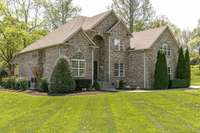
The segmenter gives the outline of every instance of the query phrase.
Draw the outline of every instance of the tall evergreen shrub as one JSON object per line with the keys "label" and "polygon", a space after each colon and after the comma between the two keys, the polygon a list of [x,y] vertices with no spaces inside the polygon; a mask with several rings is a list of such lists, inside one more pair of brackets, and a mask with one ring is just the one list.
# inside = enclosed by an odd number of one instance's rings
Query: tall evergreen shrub
{"label": "tall evergreen shrub", "polygon": [[157,56],[157,60],[155,69],[154,78],[154,86],[153,84],[154,89],[167,89],[169,86],[169,78],[168,74],[167,65],[165,53],[164,53],[161,51],[159,51]]}
{"label": "tall evergreen shrub", "polygon": [[49,88],[49,93],[68,93],[74,91],[75,87],[75,83],[71,76],[70,70],[68,62],[64,58],[60,58],[57,63],[55,67],[51,76]]}
{"label": "tall evergreen shrub", "polygon": [[179,50],[179,54],[177,67],[176,72],[176,79],[185,79],[185,69],[186,71],[185,64],[186,66],[185,62],[184,53],[182,46]]}
{"label": "tall evergreen shrub", "polygon": [[191,73],[190,62],[190,58],[189,51],[187,48],[185,55],[185,78],[187,82],[187,86],[189,87],[191,83]]}

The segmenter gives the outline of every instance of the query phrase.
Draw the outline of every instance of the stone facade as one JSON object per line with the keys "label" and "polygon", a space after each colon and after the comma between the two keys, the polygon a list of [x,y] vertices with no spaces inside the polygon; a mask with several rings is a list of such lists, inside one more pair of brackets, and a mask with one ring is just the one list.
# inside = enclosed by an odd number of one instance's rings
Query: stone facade
{"label": "stone facade", "polygon": [[[178,55],[178,48],[176,42],[173,37],[171,33],[167,30],[160,36],[150,49],[142,50],[138,50],[130,49],[130,39],[132,36],[125,25],[118,18],[113,12],[105,18],[91,29],[84,32],[81,31],[77,33],[65,43],[58,45],[31,52],[24,53],[17,56],[13,62],[14,64],[18,64],[20,69],[20,76],[32,78],[34,75],[32,71],[34,67],[43,67],[43,76],[49,79],[53,70],[57,60],[61,57],[65,57],[71,66],[71,60],[76,53],[82,53],[86,62],[86,67],[84,79],[89,79],[94,80],[94,61],[98,62],[97,71],[97,80],[103,83],[105,87],[110,87],[116,85],[120,80],[124,80],[126,83],[134,88],[151,88],[153,83],[153,78],[156,60],[157,52],[160,48],[162,44],[166,43],[170,46],[172,55],[168,59],[168,63],[170,67],[171,65],[173,78],[175,73],[176,64]],[[115,64],[120,63],[124,64],[124,69],[125,73],[123,76],[119,76],[114,75],[115,71]],[[116,49],[115,42],[116,39],[120,40],[120,45],[123,46],[120,50]],[[91,43],[91,39],[95,43],[96,47]]]}

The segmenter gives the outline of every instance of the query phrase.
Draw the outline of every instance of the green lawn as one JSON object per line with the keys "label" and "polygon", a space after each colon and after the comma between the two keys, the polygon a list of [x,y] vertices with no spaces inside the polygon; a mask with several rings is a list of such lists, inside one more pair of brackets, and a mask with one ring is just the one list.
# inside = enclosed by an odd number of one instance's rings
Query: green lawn
{"label": "green lawn", "polygon": [[191,70],[192,76],[192,83],[191,84],[196,86],[200,86],[200,73],[199,66],[192,66]]}
{"label": "green lawn", "polygon": [[39,97],[27,95],[28,94],[5,92],[0,91],[0,132],[3,133],[77,133],[117,133],[115,132],[124,133],[154,133],[158,132],[167,133],[191,133],[200,132],[200,91],[194,92],[171,90],[165,91],[142,93],[109,93],[87,96],[61,96],[53,97],[49,96]]}

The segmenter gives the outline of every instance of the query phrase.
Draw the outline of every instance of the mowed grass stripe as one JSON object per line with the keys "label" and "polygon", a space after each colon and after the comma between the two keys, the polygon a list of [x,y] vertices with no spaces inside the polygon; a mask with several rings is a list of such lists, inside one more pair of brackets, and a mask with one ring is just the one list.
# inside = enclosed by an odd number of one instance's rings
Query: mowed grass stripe
{"label": "mowed grass stripe", "polygon": [[75,132],[80,133],[113,133],[111,132],[115,133],[115,126],[114,121],[113,121],[111,116],[112,116],[110,109],[109,102],[107,99],[107,94],[106,96],[102,95],[98,96],[90,96],[86,107],[84,111],[84,114],[81,119],[78,130]]}
{"label": "mowed grass stripe", "polygon": [[[67,98],[63,97],[61,100],[63,101],[60,103],[64,105],[51,117],[48,120],[45,124],[43,124],[37,132],[41,133],[48,132],[46,133],[55,132],[68,133],[72,133],[76,131],[78,126],[79,126],[80,120],[82,115],[83,115],[85,107],[89,99],[90,98],[82,97],[71,97]],[[57,100],[56,102],[59,104]]]}
{"label": "mowed grass stripe", "polygon": [[176,94],[174,93],[169,94],[171,95],[166,95],[161,93],[160,95],[167,99],[168,102],[171,102],[171,106],[172,105],[176,107],[173,111],[177,117],[179,117],[183,119],[193,127],[198,131],[196,132],[200,132],[200,97],[194,96],[196,95],[191,95],[188,93],[182,93],[180,92]]}
{"label": "mowed grass stripe", "polygon": [[159,132],[159,129],[158,129],[153,125],[149,119],[144,116],[142,112],[141,112],[129,102],[127,102],[127,95],[122,93],[121,94],[114,96],[114,95],[109,97],[110,101],[111,108],[113,113],[113,118],[116,124],[117,132],[122,133],[128,133],[151,132],[155,132],[153,133]]}
{"label": "mowed grass stripe", "polygon": [[[185,111],[184,110],[184,108],[181,108],[177,103],[175,104],[172,102],[164,98],[158,94],[154,93],[153,95],[145,95],[141,94],[140,98],[137,94],[141,101],[148,101],[148,103],[143,102],[145,103],[138,105],[138,106],[146,112],[146,114],[150,115],[158,121],[164,128],[163,132],[174,132],[178,131],[185,132],[197,132],[197,129],[193,127],[193,125],[188,122],[182,117],[178,115],[177,114],[177,110]],[[138,98],[137,101],[139,100]],[[178,124],[173,124],[176,123]]]}

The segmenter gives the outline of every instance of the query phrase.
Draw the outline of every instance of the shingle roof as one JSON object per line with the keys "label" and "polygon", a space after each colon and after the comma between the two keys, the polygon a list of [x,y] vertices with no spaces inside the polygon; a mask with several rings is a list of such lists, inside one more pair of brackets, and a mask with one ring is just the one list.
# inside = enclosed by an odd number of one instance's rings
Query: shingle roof
{"label": "shingle roof", "polygon": [[36,50],[61,44],[68,40],[71,37],[76,33],[81,30],[85,30],[84,31],[91,29],[96,25],[108,15],[113,11],[108,11],[103,13],[102,13],[98,15],[91,17],[80,16],[73,18],[74,19],[68,21],[65,25],[61,26],[57,29],[55,31],[51,32],[44,37],[30,45],[21,51],[19,54]]}
{"label": "shingle roof", "polygon": [[132,49],[138,50],[143,49],[147,49],[151,48],[151,47],[160,36],[160,35],[169,27],[166,26],[162,27],[154,29],[146,30],[147,31],[136,32],[132,34],[134,36],[131,38],[131,42],[130,47]]}

